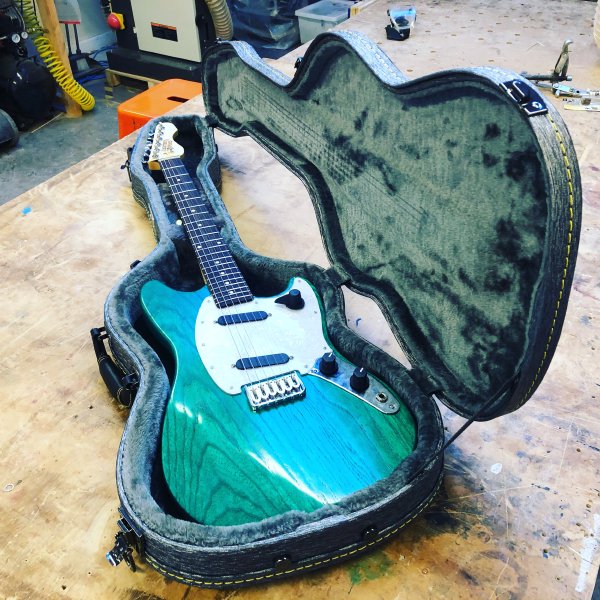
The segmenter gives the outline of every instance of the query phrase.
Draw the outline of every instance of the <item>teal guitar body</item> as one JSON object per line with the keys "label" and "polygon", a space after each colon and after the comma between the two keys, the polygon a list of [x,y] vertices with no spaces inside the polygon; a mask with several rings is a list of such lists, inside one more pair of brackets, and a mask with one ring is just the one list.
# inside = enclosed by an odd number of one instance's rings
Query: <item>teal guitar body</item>
{"label": "teal guitar body", "polygon": [[174,125],[166,123],[158,125],[149,164],[161,167],[175,200],[184,226],[208,285],[194,292],[178,292],[155,280],[145,284],[141,292],[142,306],[149,323],[173,355],[175,366],[171,393],[164,416],[162,436],[162,466],[166,482],[176,502],[197,522],[215,527],[257,522],[291,510],[311,512],[386,478],[414,449],[416,434],[414,421],[406,406],[382,382],[340,356],[327,339],[321,302],[310,282],[296,276],[277,298],[255,298],[240,272],[215,223],[204,194],[190,178],[179,158],[183,150],[173,141]]}
{"label": "teal guitar body", "polygon": [[[195,292],[176,292],[158,281],[146,283],[142,291],[143,308],[153,326],[168,343],[176,360],[176,373],[164,420],[162,439],[162,464],[168,486],[180,505],[197,521],[209,525],[232,525],[261,520],[291,510],[311,511],[370,485],[387,476],[414,449],[415,429],[411,415],[401,402],[395,414],[384,414],[346,390],[320,377],[308,374],[301,377],[306,389],[304,398],[257,411],[253,410],[244,393],[226,394],[217,386],[200,358],[194,333],[201,305],[211,297],[207,286]],[[285,347],[286,332],[273,331],[273,347]],[[231,326],[252,329],[256,323]]]}

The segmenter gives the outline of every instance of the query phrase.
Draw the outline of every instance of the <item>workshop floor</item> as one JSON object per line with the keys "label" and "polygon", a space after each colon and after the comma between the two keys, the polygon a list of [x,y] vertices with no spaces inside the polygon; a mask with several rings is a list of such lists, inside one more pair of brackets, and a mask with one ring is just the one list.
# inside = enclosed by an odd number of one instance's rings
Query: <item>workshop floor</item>
{"label": "workshop floor", "polygon": [[47,122],[35,125],[28,131],[22,132],[17,146],[0,152],[1,179],[0,194],[0,205],[59,173],[74,164],[90,156],[118,139],[117,107],[120,103],[143,90],[123,85],[114,88],[114,98],[109,100],[104,97],[104,80],[100,79],[86,84],[86,88],[93,94],[96,100],[96,105],[94,109],[80,118],[67,118],[62,112]]}

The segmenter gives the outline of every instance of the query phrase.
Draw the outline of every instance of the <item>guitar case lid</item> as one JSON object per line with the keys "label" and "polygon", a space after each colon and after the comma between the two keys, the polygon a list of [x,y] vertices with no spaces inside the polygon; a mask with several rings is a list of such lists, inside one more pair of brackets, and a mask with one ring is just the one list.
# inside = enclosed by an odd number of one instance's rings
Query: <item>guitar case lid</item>
{"label": "guitar case lid", "polygon": [[531,397],[546,371],[558,341],[574,270],[581,219],[581,187],[576,155],[567,130],[558,112],[522,76],[496,68],[473,68],[441,72],[409,81],[373,42],[354,32],[328,32],[315,38],[292,79],[269,66],[244,42],[220,42],[204,56],[203,96],[210,124],[233,136],[249,135],[303,179],[313,201],[326,250],[338,281],[377,302],[413,366],[411,374],[426,394],[435,393],[446,405],[463,416],[485,421],[517,409]]}

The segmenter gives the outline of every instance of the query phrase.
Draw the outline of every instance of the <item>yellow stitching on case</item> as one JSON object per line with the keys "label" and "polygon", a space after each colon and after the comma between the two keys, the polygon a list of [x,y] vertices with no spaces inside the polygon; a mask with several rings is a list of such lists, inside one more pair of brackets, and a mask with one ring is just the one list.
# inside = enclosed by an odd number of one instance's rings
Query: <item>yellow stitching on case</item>
{"label": "yellow stitching on case", "polygon": [[288,571],[276,574],[272,574],[245,579],[225,582],[213,581],[205,581],[185,578],[170,572],[161,567],[157,562],[147,554],[144,559],[158,571],[180,582],[191,583],[199,585],[216,586],[237,584],[248,583],[281,576],[317,566],[323,564],[348,556],[386,539],[399,531],[410,523],[415,519],[429,506],[436,496],[442,482],[441,478],[434,491],[428,500],[413,517],[393,530],[373,541],[352,551],[348,552],[320,561],[297,567]]}
{"label": "yellow stitching on case", "polygon": [[[567,241],[565,262],[568,268],[571,249],[574,214],[573,208],[574,204],[574,191],[572,183],[573,179],[566,148],[559,130],[552,117],[548,114],[547,116],[553,128],[559,142],[565,165],[568,182],[569,196],[569,229]],[[536,383],[547,356],[550,345],[552,341],[562,299],[567,275],[567,269],[565,268],[562,275],[561,286],[551,327],[542,359],[542,361],[528,390],[519,404],[519,408],[529,398],[533,388]]]}

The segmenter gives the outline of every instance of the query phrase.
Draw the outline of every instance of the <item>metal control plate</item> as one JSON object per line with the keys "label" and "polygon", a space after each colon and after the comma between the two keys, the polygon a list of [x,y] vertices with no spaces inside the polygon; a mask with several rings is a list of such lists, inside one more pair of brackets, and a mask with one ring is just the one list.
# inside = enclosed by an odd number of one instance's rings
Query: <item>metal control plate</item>
{"label": "metal control plate", "polygon": [[349,382],[356,366],[344,360],[343,358],[336,356],[338,367],[337,373],[331,376],[327,376],[322,374],[319,369],[321,358],[317,359],[314,366],[309,372],[310,375],[315,376],[330,382],[347,391],[356,397],[365,402],[384,414],[394,414],[398,412],[400,408],[400,402],[392,396],[390,391],[386,388],[378,381],[371,376],[369,388],[363,393],[358,393],[352,389]]}

